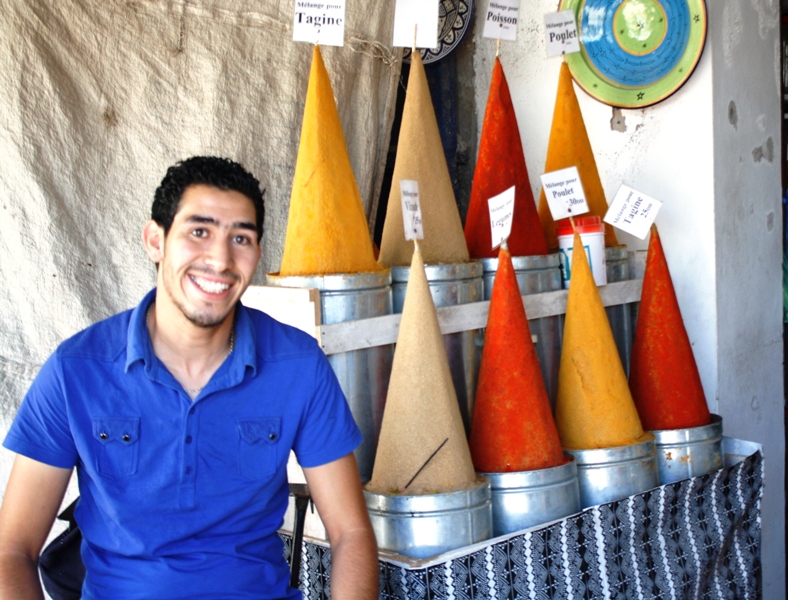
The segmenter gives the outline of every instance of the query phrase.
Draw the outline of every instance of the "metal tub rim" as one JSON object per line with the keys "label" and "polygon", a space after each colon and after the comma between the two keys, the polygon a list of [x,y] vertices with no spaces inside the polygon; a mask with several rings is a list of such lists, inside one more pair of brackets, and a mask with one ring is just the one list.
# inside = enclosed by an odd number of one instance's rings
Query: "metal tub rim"
{"label": "metal tub rim", "polygon": [[564,449],[564,451],[576,457],[579,466],[587,468],[599,465],[606,468],[618,463],[627,462],[634,460],[648,457],[656,454],[656,440],[654,435],[650,432],[645,432],[650,438],[634,444],[604,448],[575,450],[569,449]]}
{"label": "metal tub rim", "polygon": [[657,446],[664,447],[675,445],[686,445],[695,443],[708,441],[717,438],[722,438],[722,420],[721,416],[711,413],[711,423],[707,425],[690,428],[686,428],[667,430],[650,430],[650,433],[654,434]]}
{"label": "metal tub rim", "polygon": [[328,274],[318,275],[299,275],[283,276],[278,273],[269,273],[266,277],[266,284],[277,287],[311,288],[323,291],[365,290],[389,286],[392,282],[392,269],[385,268],[380,271],[370,272]]}
{"label": "metal tub rim", "polygon": [[564,454],[570,461],[562,465],[537,470],[496,473],[488,472],[479,472],[479,474],[489,479],[491,483],[491,489],[498,493],[520,493],[522,488],[527,488],[534,491],[564,485],[566,481],[577,477],[577,461],[575,457],[566,453]]}
{"label": "metal tub rim", "polygon": [[[482,276],[483,272],[481,261],[473,259],[467,262],[453,263],[425,264],[424,266],[426,277],[431,282],[461,280],[478,278]],[[391,269],[392,283],[407,283],[409,279],[410,266],[393,266]]]}
{"label": "metal tub rim", "polygon": [[[541,255],[515,256],[511,257],[513,267],[515,271],[545,269],[551,269],[559,267],[560,263],[560,256],[556,253]],[[499,258],[486,258],[479,259],[482,264],[484,273],[496,272],[498,268]]]}
{"label": "metal tub rim", "polygon": [[396,518],[396,515],[411,516],[416,516],[420,513],[427,513],[431,515],[462,509],[482,504],[491,498],[491,487],[489,479],[485,477],[479,477],[474,487],[469,489],[432,494],[416,495],[392,494],[364,490],[365,503],[370,511],[385,512],[389,518]]}

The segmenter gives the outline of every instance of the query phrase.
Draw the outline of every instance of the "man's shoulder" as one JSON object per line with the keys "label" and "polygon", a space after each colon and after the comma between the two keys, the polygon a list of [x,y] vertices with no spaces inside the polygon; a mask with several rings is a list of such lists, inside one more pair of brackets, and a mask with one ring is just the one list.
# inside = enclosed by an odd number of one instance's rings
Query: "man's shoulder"
{"label": "man's shoulder", "polygon": [[244,307],[250,318],[255,338],[255,343],[257,354],[266,360],[279,360],[309,356],[313,356],[320,351],[317,342],[314,337],[299,329],[281,322],[262,311],[248,307]]}
{"label": "man's shoulder", "polygon": [[130,309],[97,322],[62,342],[57,351],[57,355],[63,358],[81,358],[98,360],[110,362],[116,360],[121,353],[127,348],[128,330],[132,310]]}

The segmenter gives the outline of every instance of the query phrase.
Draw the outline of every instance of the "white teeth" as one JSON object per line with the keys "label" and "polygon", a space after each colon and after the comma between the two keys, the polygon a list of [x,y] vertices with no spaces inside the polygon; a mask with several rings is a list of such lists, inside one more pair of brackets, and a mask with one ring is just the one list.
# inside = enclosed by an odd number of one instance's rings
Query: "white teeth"
{"label": "white teeth", "polygon": [[204,291],[208,293],[217,294],[223,292],[229,288],[231,284],[228,284],[210,281],[198,277],[192,276],[192,280]]}

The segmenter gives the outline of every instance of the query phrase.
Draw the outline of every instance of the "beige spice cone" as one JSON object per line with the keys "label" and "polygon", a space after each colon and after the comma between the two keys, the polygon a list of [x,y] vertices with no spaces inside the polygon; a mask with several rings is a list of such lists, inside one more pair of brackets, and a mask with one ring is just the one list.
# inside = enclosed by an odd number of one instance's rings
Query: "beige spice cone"
{"label": "beige spice cone", "polygon": [[571,280],[568,297],[555,412],[556,422],[563,447],[572,450],[617,447],[644,441],[652,436],[644,432],[628,384],[608,320],[588,263],[579,235],[575,232],[572,257]]}
{"label": "beige spice cone", "polygon": [[428,264],[464,262],[470,260],[461,220],[456,202],[424,69],[419,53],[414,53],[410,71],[394,169],[381,242],[379,261],[384,266],[408,266],[413,254],[413,242],[405,240],[401,202],[400,179],[418,181],[424,236],[420,248],[423,259]]}
{"label": "beige spice cone", "polygon": [[[372,477],[365,489],[377,493],[402,493],[408,495],[443,493],[474,487],[476,478],[435,309],[424,270],[423,259],[417,250],[413,256],[375,462]],[[402,490],[430,456],[447,438],[448,440],[406,490]]]}

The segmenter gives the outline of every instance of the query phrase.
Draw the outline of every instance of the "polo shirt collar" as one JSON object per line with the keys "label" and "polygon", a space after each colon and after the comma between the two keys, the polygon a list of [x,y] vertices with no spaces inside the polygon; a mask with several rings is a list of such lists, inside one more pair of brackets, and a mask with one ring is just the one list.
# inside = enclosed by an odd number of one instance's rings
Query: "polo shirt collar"
{"label": "polo shirt collar", "polygon": [[[136,361],[142,361],[148,372],[155,367],[156,363],[147,326],[147,311],[156,298],[156,288],[152,288],[145,296],[137,307],[132,311],[128,328],[127,343],[127,355],[125,367],[125,373]],[[256,374],[256,344],[251,319],[248,313],[248,309],[238,302],[235,312],[235,344],[231,359],[230,370],[232,379],[242,379],[247,366],[252,369],[253,375]]]}

